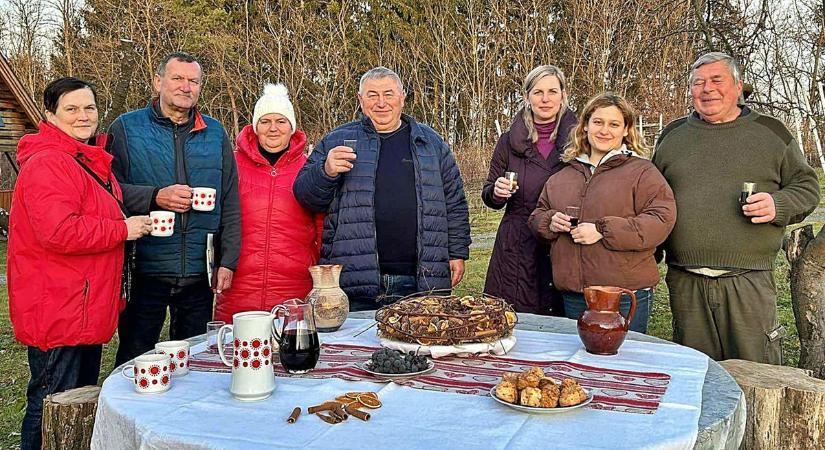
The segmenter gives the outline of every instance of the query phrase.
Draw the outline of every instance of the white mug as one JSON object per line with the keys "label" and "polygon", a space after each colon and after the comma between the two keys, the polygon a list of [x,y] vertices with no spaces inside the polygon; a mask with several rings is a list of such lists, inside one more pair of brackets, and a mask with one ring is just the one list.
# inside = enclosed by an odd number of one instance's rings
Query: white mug
{"label": "white mug", "polygon": [[[252,401],[263,400],[270,396],[275,387],[275,382],[272,364],[273,323],[274,317],[271,313],[263,311],[251,311],[233,314],[233,325],[225,325],[219,330],[217,338],[218,352],[223,363],[232,369],[230,392],[236,399],[243,401]],[[227,354],[224,337],[227,331],[233,331],[233,353]]]}
{"label": "white mug", "polygon": [[[138,356],[134,361],[134,364],[130,364],[123,367],[121,373],[124,377],[134,381],[134,390],[139,393],[160,393],[165,392],[171,388],[170,355],[165,354],[151,354]],[[126,371],[134,373],[131,377]]]}
{"label": "white mug", "polygon": [[150,216],[152,228],[151,235],[158,237],[165,237],[172,236],[174,232],[175,213],[170,211],[151,211]]}
{"label": "white mug", "polygon": [[170,371],[173,376],[183,376],[189,373],[189,360],[190,346],[188,341],[178,340],[176,341],[168,341],[157,343],[155,346],[155,352],[158,354],[165,354],[169,355],[171,359],[170,364]]}
{"label": "white mug", "polygon": [[193,194],[192,209],[199,211],[211,211],[215,209],[216,195],[216,188],[196,187],[193,190]]}

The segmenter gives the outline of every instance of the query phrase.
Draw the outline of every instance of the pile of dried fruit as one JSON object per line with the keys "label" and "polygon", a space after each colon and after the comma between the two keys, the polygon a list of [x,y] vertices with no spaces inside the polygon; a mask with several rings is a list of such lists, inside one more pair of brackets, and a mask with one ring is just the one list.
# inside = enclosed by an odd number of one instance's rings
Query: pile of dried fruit
{"label": "pile of dried fruit", "polygon": [[387,338],[424,345],[451,345],[478,342],[492,342],[510,334],[517,322],[516,314],[510,305],[501,299],[483,294],[479,296],[437,296],[433,295],[403,299],[393,304],[382,307],[376,313],[380,336]]}

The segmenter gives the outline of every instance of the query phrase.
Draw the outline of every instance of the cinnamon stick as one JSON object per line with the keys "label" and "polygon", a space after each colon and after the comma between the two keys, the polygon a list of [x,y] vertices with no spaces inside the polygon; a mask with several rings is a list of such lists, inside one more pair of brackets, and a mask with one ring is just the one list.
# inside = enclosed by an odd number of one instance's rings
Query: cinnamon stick
{"label": "cinnamon stick", "polygon": [[296,406],[286,421],[290,424],[295,423],[301,413],[301,408]]}
{"label": "cinnamon stick", "polygon": [[363,421],[368,421],[370,418],[370,414],[352,407],[348,404],[345,408],[346,412],[350,415],[359,419]]}
{"label": "cinnamon stick", "polygon": [[339,404],[338,407],[334,408],[335,409],[330,410],[330,414],[341,421],[343,421],[347,420],[348,416],[344,411],[343,406],[342,408]]}
{"label": "cinnamon stick", "polygon": [[339,404],[335,402],[325,402],[321,404],[309,407],[307,413],[312,414],[322,411],[329,411],[335,408]]}
{"label": "cinnamon stick", "polygon": [[316,415],[324,421],[330,424],[336,424],[340,422],[340,420],[336,418],[319,412],[320,413],[315,413]]}

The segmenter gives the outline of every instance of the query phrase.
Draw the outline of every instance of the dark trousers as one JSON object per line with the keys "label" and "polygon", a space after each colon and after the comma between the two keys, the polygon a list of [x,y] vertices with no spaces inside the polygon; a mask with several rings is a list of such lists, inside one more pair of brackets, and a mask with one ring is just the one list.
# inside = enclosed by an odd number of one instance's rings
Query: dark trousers
{"label": "dark trousers", "polygon": [[[647,334],[648,323],[653,302],[653,289],[635,290],[637,304],[637,308],[631,321],[629,330]],[[578,320],[587,308],[583,294],[575,292],[563,292],[565,315],[571,319]],[[626,316],[629,312],[631,304],[631,297],[626,294],[622,294],[620,301],[620,311],[622,315]]]}
{"label": "dark trousers", "polygon": [[21,450],[40,449],[42,445],[42,412],[44,398],[48,395],[87,385],[96,385],[99,376],[102,350],[102,345],[82,345],[55,348],[44,352],[35,347],[28,347],[28,360],[31,377],[27,389],[27,405],[21,429]]}
{"label": "dark trousers", "polygon": [[131,297],[125,309],[120,315],[118,332],[120,340],[115,363],[116,367],[152,349],[159,340],[166,316],[167,307],[170,314],[170,340],[186,339],[206,332],[206,323],[211,320],[213,311],[213,293],[206,276],[177,278],[136,275],[133,280]]}
{"label": "dark trousers", "polygon": [[714,360],[741,359],[778,365],[782,362],[781,341],[785,336],[784,329],[778,323],[776,308],[776,289],[772,270],[756,270],[718,277],[709,277],[689,272],[675,266],[669,266],[666,278],[673,317],[674,341],[705,353]]}
{"label": "dark trousers", "polygon": [[395,302],[404,297],[418,292],[416,276],[406,275],[381,274],[381,283],[379,296],[375,300],[367,299],[353,299],[350,303],[350,311],[360,311],[375,310],[381,307]]}

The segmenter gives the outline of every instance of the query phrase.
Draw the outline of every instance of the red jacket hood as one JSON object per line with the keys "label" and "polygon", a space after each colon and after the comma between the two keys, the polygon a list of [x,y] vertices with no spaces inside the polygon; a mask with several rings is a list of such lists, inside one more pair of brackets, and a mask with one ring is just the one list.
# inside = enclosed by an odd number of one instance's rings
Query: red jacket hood
{"label": "red jacket hood", "polygon": [[[268,165],[270,164],[260,153],[258,147],[258,139],[256,134],[252,125],[246,125],[236,139],[236,151],[256,163]],[[290,144],[286,154],[278,161],[278,165],[289,163],[303,155],[306,144],[306,136],[302,130],[298,129],[291,135]]]}
{"label": "red jacket hood", "polygon": [[105,133],[95,136],[93,144],[85,144],[71,137],[49,122],[41,121],[39,125],[39,133],[25,135],[19,142],[17,149],[17,159],[21,168],[33,155],[46,150],[60,151],[80,160],[97,174],[101,179],[106,180],[110,179],[113,156],[105,151],[105,146],[108,137]]}

